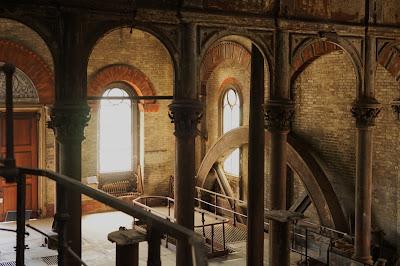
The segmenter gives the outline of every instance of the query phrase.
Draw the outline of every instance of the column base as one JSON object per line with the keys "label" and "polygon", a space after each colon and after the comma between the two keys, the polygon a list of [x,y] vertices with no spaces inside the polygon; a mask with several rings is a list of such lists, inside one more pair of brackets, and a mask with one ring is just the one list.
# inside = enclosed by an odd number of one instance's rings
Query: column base
{"label": "column base", "polygon": [[[373,265],[374,261],[373,263],[372,256],[363,256],[365,257],[352,256],[352,260],[353,259],[359,262],[370,265]],[[351,265],[353,266],[353,264]],[[355,263],[354,265],[356,265]]]}

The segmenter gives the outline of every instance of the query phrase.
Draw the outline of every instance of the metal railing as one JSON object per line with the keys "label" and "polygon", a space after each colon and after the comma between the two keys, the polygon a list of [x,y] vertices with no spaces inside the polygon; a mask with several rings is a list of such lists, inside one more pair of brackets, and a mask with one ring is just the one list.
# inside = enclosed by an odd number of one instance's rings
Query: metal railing
{"label": "metal railing", "polygon": [[[312,260],[317,261],[326,265],[331,266],[372,266],[372,264],[365,263],[351,257],[351,254],[343,254],[347,252],[345,252],[335,249],[335,242],[341,239],[340,237],[330,236],[314,230],[306,228],[303,229],[304,233],[303,232],[299,233],[298,230],[299,228],[294,225],[291,231],[292,234],[290,250],[301,255],[303,261],[308,265],[308,262]],[[337,231],[338,230],[330,229],[333,231]],[[338,232],[341,234],[345,234],[346,233]]]}
{"label": "metal railing", "polygon": [[[306,220],[302,220],[299,224],[293,224],[290,232],[292,236],[290,240],[291,242],[291,251],[300,254],[307,261],[312,259],[330,265],[336,265],[367,266],[371,265],[358,261],[345,254],[340,253],[340,251],[334,247],[334,243],[342,239],[349,239],[350,242],[354,243],[354,238],[346,233],[321,225]],[[238,211],[239,206],[247,206],[247,202],[209,190],[200,187],[196,187],[197,194],[197,198],[195,198],[199,204],[203,204],[210,207],[214,212],[215,214],[223,212],[230,213],[233,219],[233,225],[236,227],[237,217],[242,217],[247,219],[247,214]],[[310,234],[318,235],[320,237],[325,237],[330,245],[326,245],[326,252],[318,255],[312,254],[310,247],[313,243]],[[233,202],[231,205],[232,209],[225,208],[218,205],[218,199],[224,199]],[[215,196],[213,204],[202,199],[202,192]],[[269,225],[268,221],[264,221],[265,226]],[[298,232],[305,232],[303,234]],[[340,264],[342,263],[348,263],[346,264]],[[304,228],[305,226],[309,228]]]}
{"label": "metal railing", "polygon": [[[133,204],[138,206],[149,212],[169,221],[176,222],[175,218],[171,214],[171,208],[174,204],[174,199],[169,197],[163,196],[142,196],[132,200]],[[209,238],[211,247],[211,253],[215,251],[214,244],[216,243],[215,238],[215,229],[218,225],[222,227],[222,243],[223,251],[226,251],[226,239],[225,224],[229,222],[229,219],[223,217],[210,212],[200,208],[196,207],[194,211],[201,214],[201,225],[195,225],[194,228],[200,228],[204,239],[207,239],[206,228],[210,228],[211,233]],[[149,201],[153,199],[154,200],[161,200],[166,202],[167,214],[165,214],[149,206]],[[219,222],[214,222],[206,223],[205,215],[215,218]],[[166,236],[166,245],[168,248],[168,236]],[[134,224],[136,223],[136,219],[134,219]]]}
{"label": "metal railing", "polygon": [[[200,266],[204,266],[208,265],[206,258],[205,248],[202,237],[198,235],[194,232],[184,227],[166,220],[139,207],[122,201],[103,192],[89,187],[70,177],[47,170],[17,167],[15,161],[13,145],[13,97],[12,80],[15,67],[9,64],[5,64],[0,69],[6,77],[6,158],[0,161],[0,176],[4,178],[9,183],[17,182],[17,235],[16,258],[16,265],[21,266],[25,265],[25,210],[26,185],[26,176],[30,175],[46,177],[52,180],[56,181],[58,187],[63,189],[57,189],[57,197],[62,199],[66,197],[65,189],[71,189],[78,193],[88,196],[117,210],[139,219],[147,224],[148,260],[148,265],[155,266],[161,265],[160,251],[160,242],[162,234],[170,235],[175,238],[187,241],[192,246],[192,253],[193,265]],[[58,265],[65,266],[66,256],[69,253],[76,257],[69,246],[67,240],[68,233],[67,228],[68,219],[67,204],[66,200],[60,200],[56,212],[56,227],[58,235]],[[82,264],[81,258],[75,258]]]}

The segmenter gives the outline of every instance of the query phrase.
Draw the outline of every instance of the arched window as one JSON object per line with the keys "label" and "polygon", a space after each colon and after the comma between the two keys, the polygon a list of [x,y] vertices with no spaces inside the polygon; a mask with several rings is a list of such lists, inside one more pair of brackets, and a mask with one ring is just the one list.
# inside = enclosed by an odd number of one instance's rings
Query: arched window
{"label": "arched window", "polygon": [[[99,122],[99,172],[103,173],[133,171],[135,169],[138,151],[136,138],[137,134],[137,104],[128,99],[103,99],[100,101]],[[129,97],[126,87],[120,84],[116,84],[105,91],[103,95],[105,97]]]}
{"label": "arched window", "polygon": [[[240,126],[241,114],[240,105],[240,99],[237,91],[234,87],[230,87],[223,93],[222,108],[222,133],[224,134],[231,130],[236,128]],[[233,151],[224,161],[224,168],[225,172],[232,175],[239,176],[240,170],[240,149],[238,148]]]}

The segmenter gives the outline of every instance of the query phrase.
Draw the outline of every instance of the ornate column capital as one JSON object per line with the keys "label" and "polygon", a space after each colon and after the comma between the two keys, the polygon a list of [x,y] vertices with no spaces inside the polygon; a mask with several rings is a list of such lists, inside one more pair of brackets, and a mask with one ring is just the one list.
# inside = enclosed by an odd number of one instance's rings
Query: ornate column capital
{"label": "ornate column capital", "polygon": [[286,100],[271,100],[266,104],[264,116],[265,120],[265,128],[271,131],[289,131],[291,122],[294,116],[294,105],[292,101]]}
{"label": "ornate column capital", "polygon": [[197,100],[186,99],[184,100],[174,100],[172,104],[168,105],[170,110],[169,115],[171,122],[175,124],[175,130],[174,135],[177,137],[186,138],[191,137],[195,137],[198,132],[197,125],[200,121],[202,116],[203,110],[203,105]]}
{"label": "ornate column capital", "polygon": [[90,117],[89,113],[90,109],[87,105],[69,105],[58,105],[54,106],[51,110],[50,117],[51,119],[48,123],[48,127],[54,130],[55,135],[57,140],[62,143],[71,141],[78,142],[82,142],[84,139],[84,128],[86,127]]}
{"label": "ornate column capital", "polygon": [[396,115],[398,121],[399,120],[400,122],[400,98],[397,99],[393,101],[391,106],[393,110]]}
{"label": "ornate column capital", "polygon": [[367,98],[363,99],[359,99],[353,103],[353,107],[351,109],[352,116],[356,119],[356,124],[357,128],[364,128],[373,127],[375,124],[375,120],[379,114],[381,110],[382,109],[380,104],[376,99],[372,98]]}

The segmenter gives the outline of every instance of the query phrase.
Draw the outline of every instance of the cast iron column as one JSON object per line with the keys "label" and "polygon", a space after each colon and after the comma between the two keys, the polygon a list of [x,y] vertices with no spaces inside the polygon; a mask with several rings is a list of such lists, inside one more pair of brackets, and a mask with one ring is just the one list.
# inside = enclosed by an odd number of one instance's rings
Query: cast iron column
{"label": "cast iron column", "polygon": [[371,217],[372,195],[372,163],[373,141],[373,128],[375,119],[380,112],[379,103],[373,99],[364,99],[355,103],[352,109],[352,115],[356,118],[357,134],[356,172],[356,183],[355,206],[355,249],[354,258],[363,262],[372,264],[372,259],[370,251],[371,237]]}
{"label": "cast iron column", "polygon": [[[273,78],[273,82],[271,86],[271,97],[265,108],[265,127],[271,132],[270,151],[270,210],[286,210],[286,192],[287,170],[287,138],[290,128],[290,123],[294,113],[293,104],[290,100],[290,91],[289,34],[279,29],[276,31],[275,46],[275,66]],[[288,266],[290,261],[289,244],[289,234],[287,226],[271,219],[269,229],[269,266]]]}
{"label": "cast iron column", "polygon": [[249,133],[248,162],[248,197],[247,246],[247,266],[263,265],[264,245],[264,139],[265,137],[263,121],[264,85],[264,61],[263,56],[256,46],[252,44],[251,71],[250,98]]}
{"label": "cast iron column", "polygon": [[[81,181],[81,144],[84,139],[84,129],[87,124],[89,111],[88,107],[84,105],[80,106],[74,105],[69,106],[57,106],[53,108],[51,116],[51,121],[50,125],[54,130],[59,147],[59,168],[60,173]],[[62,218],[58,212],[58,207],[62,204],[66,205],[69,216],[67,223],[68,241],[73,251],[79,256],[81,256],[81,195],[72,190],[63,187],[57,184],[57,208],[56,219]],[[67,253],[66,258],[66,265],[81,265]],[[60,190],[64,191],[65,198],[60,197]]]}
{"label": "cast iron column", "polygon": [[[173,103],[169,105],[170,111],[170,116],[175,126],[175,130],[174,134],[176,138],[175,171],[174,187],[175,207],[175,215],[177,223],[186,227],[192,230],[194,229],[194,212],[195,180],[195,138],[198,132],[197,127],[203,109],[197,95],[197,82],[198,78],[197,67],[196,40],[196,26],[190,23],[183,23],[181,26],[183,36],[182,40],[182,54],[179,77],[180,77],[180,82],[175,90]],[[192,259],[190,245],[185,241],[177,240],[176,265],[181,266],[188,266],[192,265]]]}
{"label": "cast iron column", "polygon": [[[81,13],[70,10],[63,10],[59,12],[58,41],[59,48],[56,52],[55,57],[55,72],[56,100],[54,106],[51,111],[51,121],[48,125],[54,130],[59,147],[59,172],[81,182],[81,144],[84,138],[84,129],[89,119],[89,108],[86,101],[87,73],[87,68],[86,64],[88,55],[86,44],[85,36],[87,36],[86,27],[86,17]],[[81,257],[81,195],[70,189],[57,185],[57,206],[65,206],[68,214],[64,214],[56,213],[56,219],[60,219],[60,222],[65,223],[68,217],[67,228],[68,243],[77,256]],[[81,264],[68,253],[66,256],[66,261],[65,265],[72,266]],[[64,193],[59,193],[62,189]]]}
{"label": "cast iron column", "polygon": [[[286,210],[286,192],[287,170],[287,137],[290,127],[290,122],[294,113],[292,104],[289,102],[270,101],[266,107],[265,119],[266,127],[270,132],[271,136],[270,145],[270,203],[270,210]],[[288,266],[290,261],[289,248],[289,235],[288,228],[289,227],[271,219],[269,229],[269,265],[274,266]]]}

